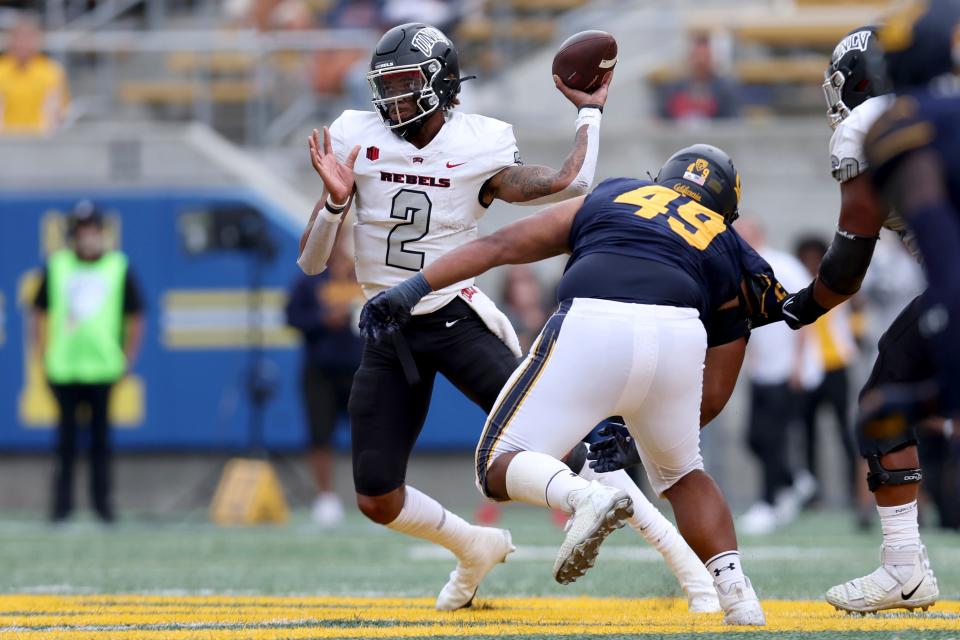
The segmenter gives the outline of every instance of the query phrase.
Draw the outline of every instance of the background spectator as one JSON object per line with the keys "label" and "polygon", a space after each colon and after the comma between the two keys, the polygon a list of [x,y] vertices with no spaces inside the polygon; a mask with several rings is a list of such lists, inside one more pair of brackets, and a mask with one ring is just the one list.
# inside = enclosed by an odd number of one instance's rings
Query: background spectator
{"label": "background spectator", "polygon": [[80,405],[88,405],[89,413],[92,502],[99,517],[105,524],[114,520],[110,497],[110,477],[109,402],[111,387],[134,365],[142,340],[142,298],[124,254],[118,251],[108,251],[105,245],[102,216],[88,200],[76,204],[69,221],[71,247],[50,255],[34,304],[34,337],[38,352],[42,354],[47,377],[59,407],[57,462],[51,518],[55,523],[66,520],[73,509],[72,491],[77,432],[77,410]]}
{"label": "background spectator", "polygon": [[317,276],[299,276],[293,286],[286,308],[287,322],[303,334],[302,394],[309,430],[310,453],[309,462],[318,493],[313,505],[312,513],[313,521],[322,526],[335,526],[343,520],[343,506],[334,490],[332,452],[330,444],[338,416],[345,414],[354,373],[360,361],[362,342],[355,329],[354,313],[363,300],[354,272],[352,259],[339,247],[331,256],[325,271]]}
{"label": "background spectator", "polygon": [[658,112],[661,118],[682,121],[698,121],[738,117],[740,113],[739,87],[735,81],[719,73],[715,68],[710,37],[706,34],[697,34],[692,37],[689,47],[689,58],[685,76],[676,82],[664,85],[658,89]]}
{"label": "background spectator", "polygon": [[[808,330],[793,331],[783,323],[775,323],[753,331],[747,350],[747,372],[750,382],[750,406],[748,422],[748,445],[761,467],[761,496],[741,518],[738,527],[745,533],[755,535],[767,534],[795,519],[803,502],[813,495],[816,485],[808,472],[794,473],[788,453],[788,431],[792,423],[799,418],[801,397],[796,387],[803,376],[805,341],[808,337]],[[748,219],[737,222],[738,231],[770,264],[785,288],[793,292],[807,285],[809,278],[802,264],[790,254],[767,247],[761,225]]]}
{"label": "background spectator", "polygon": [[0,57],[0,132],[38,134],[51,132],[58,126],[64,116],[69,103],[69,90],[64,71],[58,63],[40,52],[42,37],[38,19],[30,14],[21,14],[8,34],[9,50]]}
{"label": "background spectator", "polygon": [[[803,420],[807,469],[815,478],[819,478],[817,462],[819,410],[825,404],[832,412],[843,449],[845,465],[844,475],[848,483],[850,503],[857,503],[857,477],[856,470],[858,457],[851,424],[850,388],[848,368],[856,357],[858,352],[850,304],[842,304],[823,316],[812,326],[811,339],[823,367],[824,375],[820,384],[807,392],[803,402]],[[804,265],[811,277],[818,274],[820,263],[828,248],[827,243],[819,237],[812,236],[799,240],[796,249],[796,256]],[[873,510],[871,501],[860,510],[859,520],[869,522],[869,515]]]}

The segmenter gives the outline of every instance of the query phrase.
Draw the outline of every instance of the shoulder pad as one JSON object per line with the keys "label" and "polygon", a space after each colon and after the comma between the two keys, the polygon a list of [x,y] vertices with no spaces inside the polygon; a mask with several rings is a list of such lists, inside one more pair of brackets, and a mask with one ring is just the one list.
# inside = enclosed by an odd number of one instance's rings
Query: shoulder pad
{"label": "shoulder pad", "polygon": [[848,117],[838,125],[830,141],[831,173],[838,182],[846,182],[866,171],[868,164],[863,148],[865,136],[870,127],[891,103],[887,95],[870,99],[856,107]]}

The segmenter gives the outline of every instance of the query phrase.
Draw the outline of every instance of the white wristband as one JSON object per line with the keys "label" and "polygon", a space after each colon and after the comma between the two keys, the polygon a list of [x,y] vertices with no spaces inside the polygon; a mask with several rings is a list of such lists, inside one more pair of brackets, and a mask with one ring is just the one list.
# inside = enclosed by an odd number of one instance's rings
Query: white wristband
{"label": "white wristband", "polygon": [[595,125],[599,128],[602,116],[602,113],[599,109],[590,107],[579,110],[575,123],[575,131],[578,131],[584,124],[589,125]]}
{"label": "white wristband", "polygon": [[325,208],[329,211],[338,213],[343,211],[347,206],[349,202],[349,195],[347,200],[342,203],[337,203],[333,201],[332,197],[329,193],[325,202]]}

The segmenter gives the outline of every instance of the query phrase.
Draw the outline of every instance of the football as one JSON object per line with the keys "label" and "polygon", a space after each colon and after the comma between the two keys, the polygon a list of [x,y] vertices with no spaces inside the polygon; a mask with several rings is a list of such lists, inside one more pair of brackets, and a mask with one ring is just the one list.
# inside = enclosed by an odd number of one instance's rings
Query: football
{"label": "football", "polygon": [[605,74],[613,69],[617,61],[617,43],[613,36],[605,31],[591,30],[575,34],[563,42],[553,60],[552,73],[559,76],[564,83],[571,88],[591,93],[599,87]]}

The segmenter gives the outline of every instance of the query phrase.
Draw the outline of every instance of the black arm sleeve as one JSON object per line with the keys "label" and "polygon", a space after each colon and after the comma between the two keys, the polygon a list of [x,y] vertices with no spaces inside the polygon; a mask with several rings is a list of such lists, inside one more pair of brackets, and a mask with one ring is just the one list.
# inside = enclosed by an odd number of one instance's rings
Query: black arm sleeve
{"label": "black arm sleeve", "polygon": [[852,295],[858,291],[871,261],[877,238],[857,235],[838,228],[831,244],[820,265],[819,278],[830,290],[842,295]]}
{"label": "black arm sleeve", "polygon": [[124,315],[132,315],[141,314],[144,309],[143,299],[138,285],[130,267],[128,266],[126,272],[124,285],[123,304],[123,311]]}
{"label": "black arm sleeve", "polygon": [[41,281],[34,299],[33,304],[34,309],[41,311],[47,311],[49,307],[48,280],[48,274],[46,269],[44,269],[41,277]]}

